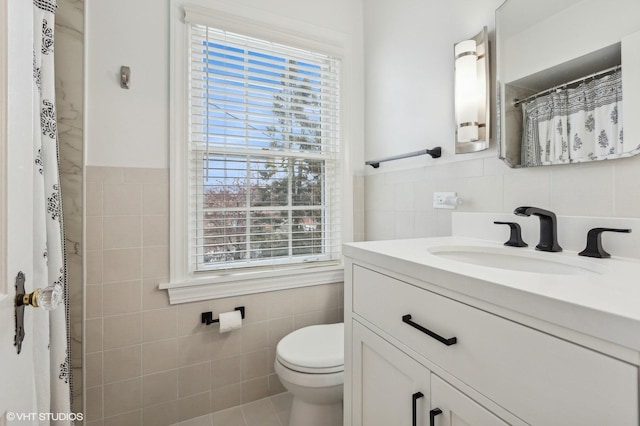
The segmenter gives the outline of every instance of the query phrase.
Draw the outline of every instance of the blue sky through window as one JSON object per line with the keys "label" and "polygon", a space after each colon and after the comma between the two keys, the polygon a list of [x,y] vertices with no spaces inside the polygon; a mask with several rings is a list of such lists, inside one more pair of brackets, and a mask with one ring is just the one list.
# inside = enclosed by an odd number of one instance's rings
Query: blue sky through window
{"label": "blue sky through window", "polygon": [[[225,145],[230,139],[235,144],[244,139],[244,144],[252,148],[269,148],[278,142],[287,143],[287,135],[280,134],[273,129],[282,125],[282,115],[276,114],[276,102],[290,102],[291,89],[288,84],[295,86],[303,83],[308,91],[320,93],[321,66],[303,61],[294,61],[274,54],[203,40],[202,58],[202,70],[204,74],[202,88],[206,115],[203,128],[207,143]],[[206,185],[215,185],[215,180],[226,179],[248,179],[247,171],[232,167],[227,167],[222,160],[205,159],[205,170],[219,172],[204,178]],[[304,115],[306,120],[319,123],[321,119],[320,108],[298,103],[297,108],[303,107],[297,113]],[[292,137],[304,137],[308,129],[291,126],[288,131]],[[288,66],[295,71],[295,75],[286,75]],[[256,164],[259,168],[265,166]]]}

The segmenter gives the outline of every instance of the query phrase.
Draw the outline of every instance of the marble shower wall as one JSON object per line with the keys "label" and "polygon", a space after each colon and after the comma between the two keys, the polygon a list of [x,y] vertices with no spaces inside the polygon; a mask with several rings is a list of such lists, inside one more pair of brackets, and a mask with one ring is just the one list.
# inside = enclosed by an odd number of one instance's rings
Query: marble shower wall
{"label": "marble shower wall", "polygon": [[65,235],[65,246],[67,259],[68,285],[70,297],[71,345],[71,361],[74,379],[73,390],[75,396],[72,406],[72,412],[83,412],[82,384],[83,380],[82,352],[83,306],[83,195],[83,75],[84,23],[84,0],[58,0],[55,33],[55,58],[56,90],[60,155],[60,175],[63,198]]}

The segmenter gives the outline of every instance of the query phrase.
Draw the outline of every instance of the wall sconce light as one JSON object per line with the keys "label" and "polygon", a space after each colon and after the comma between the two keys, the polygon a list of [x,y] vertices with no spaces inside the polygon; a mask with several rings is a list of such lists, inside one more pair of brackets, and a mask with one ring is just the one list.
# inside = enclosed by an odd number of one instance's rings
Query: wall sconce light
{"label": "wall sconce light", "polygon": [[490,132],[490,77],[489,47],[487,26],[482,31],[472,39],[462,41],[454,45],[455,69],[454,87],[455,93],[456,147],[456,153],[467,153],[480,151],[488,148]]}

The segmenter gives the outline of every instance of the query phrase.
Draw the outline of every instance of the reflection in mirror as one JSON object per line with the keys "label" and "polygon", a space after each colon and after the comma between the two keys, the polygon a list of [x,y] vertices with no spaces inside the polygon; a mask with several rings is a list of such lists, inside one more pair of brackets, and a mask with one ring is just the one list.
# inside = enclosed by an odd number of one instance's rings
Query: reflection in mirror
{"label": "reflection in mirror", "polygon": [[[625,117],[637,117],[640,111],[640,59],[637,53],[640,46],[640,23],[631,17],[640,13],[640,4],[633,0],[615,0],[606,3],[595,0],[508,0],[496,11],[496,29],[498,121],[497,134],[500,146],[500,157],[511,167],[527,167],[558,164],[567,164],[632,156],[640,152],[640,126]],[[571,25],[578,21],[585,25]]]}

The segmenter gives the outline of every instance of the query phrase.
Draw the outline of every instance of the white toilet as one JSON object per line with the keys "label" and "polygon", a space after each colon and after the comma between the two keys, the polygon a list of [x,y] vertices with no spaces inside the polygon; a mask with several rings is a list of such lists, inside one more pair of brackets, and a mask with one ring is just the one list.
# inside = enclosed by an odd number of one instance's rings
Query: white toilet
{"label": "white toilet", "polygon": [[305,326],[287,335],[278,343],[276,351],[275,371],[283,385],[293,396],[289,426],[341,426],[343,422],[343,410],[342,406],[344,375],[344,323]]}

